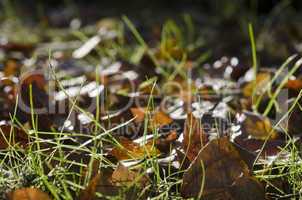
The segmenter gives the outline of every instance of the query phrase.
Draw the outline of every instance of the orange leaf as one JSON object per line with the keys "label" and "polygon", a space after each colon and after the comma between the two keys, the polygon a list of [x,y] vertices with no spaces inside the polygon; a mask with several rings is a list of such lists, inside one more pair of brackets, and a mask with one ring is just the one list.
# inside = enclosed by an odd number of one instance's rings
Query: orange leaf
{"label": "orange leaf", "polygon": [[288,80],[288,81],[285,86],[287,88],[295,90],[299,90],[298,91],[302,89],[302,81],[298,79],[294,80]]}
{"label": "orange leaf", "polygon": [[173,120],[167,115],[161,111],[156,111],[158,112],[155,112],[153,116],[151,121],[151,125],[155,127],[155,128],[170,124]]}
{"label": "orange leaf", "polygon": [[8,199],[11,200],[51,200],[51,199],[47,194],[40,190],[36,188],[20,188],[22,189],[18,189],[8,194]]}
{"label": "orange leaf", "polygon": [[[168,115],[161,111],[156,111],[153,113],[151,113],[150,125],[149,128],[151,129],[161,127],[169,124],[173,121]],[[130,108],[132,115],[136,117],[135,120],[136,123],[140,123],[144,121],[145,118],[148,111],[147,108]]]}
{"label": "orange leaf", "polygon": [[130,110],[133,116],[136,117],[135,120],[136,123],[139,123],[144,121],[145,117],[146,108],[131,108]]}
{"label": "orange leaf", "polygon": [[80,197],[79,199],[82,200],[91,200],[95,199],[95,196],[96,190],[101,178],[101,174],[99,173],[97,173],[96,176],[93,177],[86,188],[81,192]]}
{"label": "orange leaf", "polygon": [[119,142],[121,146],[117,146],[112,149],[110,153],[112,155],[118,159],[118,160],[135,159],[142,159],[145,157],[150,157],[158,155],[160,153],[158,149],[152,144],[150,144],[148,143],[142,146],[138,145],[140,144],[135,143],[128,139],[123,137],[122,136],[119,140]]}

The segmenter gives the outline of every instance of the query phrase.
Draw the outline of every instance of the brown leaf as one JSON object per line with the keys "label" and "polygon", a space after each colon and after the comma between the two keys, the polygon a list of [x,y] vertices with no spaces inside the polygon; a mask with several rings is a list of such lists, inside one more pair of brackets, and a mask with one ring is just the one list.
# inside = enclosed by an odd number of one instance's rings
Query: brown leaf
{"label": "brown leaf", "polygon": [[[112,196],[121,195],[127,199],[137,199],[137,190],[141,190],[141,188],[145,186],[149,181],[148,177],[144,176],[145,175],[140,176],[139,172],[130,170],[126,167],[119,163],[117,167],[114,171],[110,168],[102,168],[99,173],[96,174],[91,180],[87,187],[81,192],[79,200],[92,200],[96,199],[95,194],[97,192],[107,196]],[[126,191],[122,189],[127,189]]]}
{"label": "brown leaf", "polygon": [[248,177],[242,176],[237,179],[231,187],[230,190],[231,196],[232,194],[233,199],[238,200],[244,199],[247,200],[258,200],[265,199],[265,195],[263,186],[261,184],[256,178],[249,176]]}
{"label": "brown leaf", "polygon": [[[152,113],[150,113],[151,117],[150,121],[149,126],[150,129],[162,127],[162,126],[170,124],[173,121],[168,115],[161,111],[156,111]],[[136,123],[140,123],[144,121],[147,116],[148,112],[147,108],[132,108],[130,109],[133,116],[136,117],[135,120]]]}
{"label": "brown leaf", "polygon": [[51,199],[47,194],[40,190],[36,188],[20,188],[22,189],[18,189],[8,194],[8,199],[11,200],[51,200]]}
{"label": "brown leaf", "polygon": [[167,125],[171,123],[172,123],[173,120],[167,115],[161,111],[157,111],[157,113],[156,111],[152,117],[151,121],[151,125],[156,128],[159,127],[163,127],[161,126]]}
{"label": "brown leaf", "polygon": [[189,167],[191,163],[187,156],[182,151],[178,149],[176,149],[177,159],[180,165],[180,170],[185,170]]}
{"label": "brown leaf", "polygon": [[253,91],[255,91],[255,93],[259,95],[260,94],[264,92],[264,90],[263,89],[267,87],[271,80],[271,74],[266,72],[260,72],[262,73],[258,73],[256,77],[256,82],[252,81],[248,83],[243,87],[242,92],[245,97],[251,97],[253,95]]}
{"label": "brown leaf", "polygon": [[189,113],[185,122],[184,136],[183,143],[183,148],[186,154],[190,161],[193,161],[203,146],[206,144],[207,140],[205,136],[199,119],[195,118],[193,114]]}
{"label": "brown leaf", "polygon": [[113,173],[111,177],[111,181],[113,185],[118,186],[128,186],[134,184],[139,186],[140,187],[145,187],[149,180],[148,179],[146,176],[142,176],[137,172],[132,171],[123,165],[119,163],[117,167]]}
{"label": "brown leaf", "polygon": [[[173,144],[173,142],[177,140],[178,136],[175,130],[171,130],[169,134],[164,138],[159,138],[155,140],[155,144],[158,149],[162,152],[164,152],[168,153],[171,149],[171,144]],[[154,141],[149,141],[152,142]]]}
{"label": "brown leaf", "polygon": [[144,121],[145,117],[146,108],[132,108],[130,109],[133,116],[136,117],[135,120],[136,123],[139,123]]}
{"label": "brown leaf", "polygon": [[[250,179],[250,172],[248,167],[241,157],[235,146],[230,142],[226,136],[225,138],[215,139],[208,143],[200,152],[197,157],[192,163],[188,169],[184,174],[183,179],[183,183],[181,189],[181,193],[184,198],[195,197],[201,196],[202,199],[237,199],[238,194],[235,195],[230,187],[233,186],[240,177],[246,177]],[[254,184],[258,184],[256,180],[253,180],[252,182],[241,187],[243,191],[247,191],[249,186]],[[255,189],[253,195],[258,195],[262,197],[260,193],[262,194],[262,190]],[[201,189],[204,178],[204,186],[202,192]]]}
{"label": "brown leaf", "polygon": [[28,76],[26,76],[26,78],[21,81],[22,85],[22,87],[29,87],[30,84],[34,85],[35,84],[39,89],[44,90],[46,83],[47,83],[43,74],[37,73],[36,74],[32,74]]}
{"label": "brown leaf", "polygon": [[92,200],[96,199],[96,192],[98,192],[102,194],[107,195],[113,196],[118,194],[118,190],[119,188],[112,184],[110,180],[113,172],[112,169],[106,168],[102,168],[101,171],[94,175],[92,179],[90,181],[88,185],[80,194],[79,200]]}
{"label": "brown leaf", "polygon": [[[8,148],[9,145],[15,145],[16,143],[20,143],[21,146],[24,147],[28,144],[29,140],[27,133],[25,132],[21,129],[17,127],[12,126],[8,123],[7,122],[3,122],[0,126],[0,149],[4,149]],[[11,131],[12,129],[12,133]]]}
{"label": "brown leaf", "polygon": [[259,154],[260,150],[262,150],[261,152],[261,156],[263,157],[268,156],[272,156],[277,155],[280,151],[286,144],[287,143],[283,140],[269,140],[265,142],[266,141],[258,139],[242,137],[239,136],[234,139],[234,142],[244,149],[249,150],[247,151],[253,152],[257,154]]}
{"label": "brown leaf", "polygon": [[288,80],[288,81],[285,86],[285,87],[289,89],[296,90],[300,91],[302,88],[302,81],[298,79],[294,79],[296,80]]}
{"label": "brown leaf", "polygon": [[[288,127],[287,127],[289,134],[296,135],[298,135],[302,133],[302,105],[300,100],[294,107],[288,118]],[[292,104],[289,105],[292,106]]]}
{"label": "brown leaf", "polygon": [[123,137],[122,137],[117,141],[119,142],[121,146],[117,146],[113,148],[110,152],[111,156],[112,155],[119,160],[134,159],[142,159],[145,157],[150,157],[154,156],[159,155],[160,152],[159,151],[155,146],[155,145],[148,143],[142,146],[138,145],[140,144],[135,143],[128,139]]}
{"label": "brown leaf", "polygon": [[278,136],[277,132],[273,129],[270,119],[261,115],[246,111],[241,114],[237,115],[237,119],[240,124],[241,124],[241,128],[242,134],[246,135],[247,136],[251,136],[256,139],[260,139],[264,140],[268,137],[271,139],[276,139]]}
{"label": "brown leaf", "polygon": [[97,173],[96,176],[93,177],[90,181],[88,185],[81,193],[79,199],[82,200],[93,200],[95,199],[95,195],[97,187],[97,186],[99,183],[101,178],[101,174],[99,173]]}
{"label": "brown leaf", "polygon": [[7,60],[6,64],[5,62],[4,75],[7,76],[11,76],[16,75],[18,70],[19,70],[20,66],[20,64],[19,64],[14,60]]}

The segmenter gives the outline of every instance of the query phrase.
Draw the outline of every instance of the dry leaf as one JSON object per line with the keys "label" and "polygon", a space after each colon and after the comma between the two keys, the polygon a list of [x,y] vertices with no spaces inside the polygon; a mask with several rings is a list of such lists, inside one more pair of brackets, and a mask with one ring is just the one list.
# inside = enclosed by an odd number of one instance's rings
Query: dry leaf
{"label": "dry leaf", "polygon": [[99,183],[101,178],[101,174],[99,173],[97,173],[96,176],[93,177],[86,188],[82,191],[80,195],[79,200],[93,200],[95,199],[95,195],[97,187],[97,186]]}
{"label": "dry leaf", "polygon": [[[183,183],[181,189],[181,193],[184,198],[195,197],[195,198],[199,196],[203,199],[237,199],[238,194],[234,195],[231,186],[233,186],[240,177],[250,177],[250,171],[247,165],[241,157],[235,146],[229,141],[227,137],[213,140],[206,145],[200,152],[183,176]],[[250,184],[258,184],[256,180],[253,180],[252,183],[246,185],[242,185],[242,191],[247,191]],[[253,190],[254,194],[262,197],[263,191],[261,187],[261,190]],[[203,182],[204,184],[203,190],[201,191]],[[263,198],[259,198],[264,200],[264,195]]]}
{"label": "dry leaf", "polygon": [[[12,126],[6,122],[2,122],[4,123],[0,124],[0,149],[4,149],[8,148],[9,144],[11,145],[15,145],[16,143],[20,143],[21,146],[24,147],[28,144],[29,140],[27,133],[22,130],[22,129],[15,127]],[[11,131],[12,128],[12,133]]]}
{"label": "dry leaf", "polygon": [[264,90],[270,82],[271,80],[271,75],[272,74],[263,72],[258,74],[257,74],[255,83],[253,80],[245,85],[242,90],[244,96],[247,97],[251,97],[253,94],[254,89],[255,91],[255,93],[259,95],[260,94],[264,92]]}
{"label": "dry leaf", "polygon": [[136,117],[135,120],[136,123],[139,123],[144,121],[145,117],[146,108],[132,108],[130,109],[133,116]]}
{"label": "dry leaf", "polygon": [[294,80],[288,80],[288,81],[285,86],[285,87],[289,89],[296,90],[300,91],[302,88],[302,80],[296,79]]}
{"label": "dry leaf", "polygon": [[[151,117],[150,121],[149,126],[150,129],[157,128],[170,124],[173,121],[168,115],[161,111],[155,111],[154,113],[150,113]],[[136,123],[140,123],[144,121],[147,116],[148,112],[147,108],[132,108],[130,109],[133,116],[136,117],[135,120]]]}
{"label": "dry leaf", "polygon": [[247,136],[250,136],[256,139],[260,139],[264,140],[268,137],[270,137],[270,139],[276,139],[278,136],[277,132],[273,129],[270,119],[261,115],[246,111],[241,114],[237,115],[237,119],[241,126],[242,135],[243,134]]}
{"label": "dry leaf", "polygon": [[113,185],[118,186],[127,186],[135,184],[136,185],[142,188],[146,186],[147,182],[149,181],[147,177],[146,176],[142,176],[137,172],[132,171],[123,165],[119,163],[117,167],[113,173],[111,177],[111,181]]}
{"label": "dry leaf", "polygon": [[171,123],[172,123],[173,120],[167,115],[161,111],[157,111],[157,113],[156,111],[152,117],[151,122],[151,126],[157,128],[157,127],[161,127],[165,125],[167,125]]}
{"label": "dry leaf", "polygon": [[[171,144],[172,146],[173,142],[177,140],[178,136],[175,130],[173,130],[164,138],[159,138],[155,140],[155,144],[158,149],[162,152],[169,153],[171,149]],[[150,143],[152,142],[154,141],[150,141]]]}
{"label": "dry leaf", "polygon": [[121,146],[117,146],[112,149],[110,153],[112,155],[119,160],[134,159],[142,159],[146,157],[150,157],[159,155],[160,152],[159,151],[155,146],[155,145],[148,143],[142,146],[126,138],[122,137],[118,140]]}
{"label": "dry leaf", "polygon": [[183,148],[186,154],[190,161],[193,161],[203,146],[206,144],[207,140],[203,131],[201,123],[199,119],[195,118],[193,114],[189,113],[185,122],[184,136],[183,143]]}
{"label": "dry leaf", "polygon": [[35,188],[22,188],[14,191],[9,194],[8,195],[8,199],[11,200],[51,200],[51,198],[45,193],[39,189]]}

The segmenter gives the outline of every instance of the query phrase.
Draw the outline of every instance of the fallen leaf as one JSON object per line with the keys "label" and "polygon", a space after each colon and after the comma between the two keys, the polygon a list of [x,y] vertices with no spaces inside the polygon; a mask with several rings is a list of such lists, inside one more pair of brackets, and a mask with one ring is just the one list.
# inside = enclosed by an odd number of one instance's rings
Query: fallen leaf
{"label": "fallen leaf", "polygon": [[[162,127],[162,126],[167,125],[173,122],[173,121],[168,115],[161,111],[155,111],[154,113],[150,112],[151,120],[150,118],[149,127],[150,129]],[[143,122],[148,115],[148,111],[147,108],[132,108],[130,109],[133,116],[136,117],[135,120],[136,123],[140,123]]]}
{"label": "fallen leaf", "polygon": [[9,76],[13,76],[17,74],[17,72],[20,68],[20,64],[16,62],[18,61],[14,60],[7,60],[5,64],[4,73],[4,74],[7,78]]}
{"label": "fallen leaf", "polygon": [[298,79],[294,79],[296,80],[288,80],[288,81],[285,86],[285,87],[289,89],[296,90],[300,91],[302,88],[302,81]]}
{"label": "fallen leaf", "polygon": [[195,116],[191,113],[189,113],[185,122],[184,135],[183,144],[183,148],[186,154],[190,161],[193,161],[198,154],[202,147],[206,144],[207,140],[203,131],[202,126],[199,119],[195,118]]}
{"label": "fallen leaf", "polygon": [[137,123],[143,122],[145,118],[145,116],[146,108],[130,108],[130,110],[132,114],[135,118],[134,122],[135,121]]}
{"label": "fallen leaf", "polygon": [[173,120],[167,115],[161,111],[157,111],[157,113],[156,111],[152,117],[151,122],[151,124],[152,126],[158,128],[156,127],[161,127],[165,125],[167,125],[171,123],[172,123]]}
{"label": "fallen leaf", "polygon": [[302,133],[302,105],[300,100],[294,107],[288,118],[288,130],[289,134],[296,135],[298,135]]}
{"label": "fallen leaf", "polygon": [[253,193],[247,192],[250,185],[256,185],[258,184],[257,180],[250,178],[250,171],[247,165],[243,160],[233,144],[226,137],[221,138],[210,141],[207,145],[202,148],[197,157],[191,164],[187,171],[184,174],[183,179],[183,183],[181,187],[181,193],[184,198],[196,197],[200,197],[203,199],[230,199],[239,200],[238,196],[244,194],[231,186],[235,187],[242,182],[236,182],[241,181],[240,177],[248,178],[250,180],[249,184],[242,185],[241,188],[247,196],[253,196],[262,197],[258,199],[264,199],[263,193],[263,189],[259,187],[258,189],[252,189]]}
{"label": "fallen leaf", "polygon": [[9,145],[14,145],[18,143],[23,147],[24,147],[28,144],[29,140],[27,133],[25,132],[21,129],[17,127],[10,125],[8,122],[2,121],[0,125],[0,149],[4,149],[8,148]]}
{"label": "fallen leaf", "polygon": [[255,91],[255,94],[259,95],[263,93],[265,88],[267,87],[271,80],[271,75],[270,73],[262,72],[257,74],[255,82],[253,81],[249,82],[243,87],[242,92],[245,97],[250,97],[253,95],[253,91]]}
{"label": "fallen leaf", "polygon": [[88,185],[85,189],[81,191],[79,198],[81,200],[92,200],[96,199],[96,192],[100,193],[104,195],[115,196],[113,195],[118,195],[119,187],[114,186],[110,181],[113,171],[111,168],[102,168],[99,172],[92,177]]}
{"label": "fallen leaf", "polygon": [[247,200],[258,200],[265,199],[265,195],[263,186],[261,184],[256,178],[250,176],[244,177],[246,176],[242,176],[238,178],[230,188],[230,190],[229,190],[233,199],[238,200],[244,199]]}
{"label": "fallen leaf", "polygon": [[[173,143],[173,142],[177,140],[178,136],[176,131],[175,130],[171,130],[169,134],[165,137],[161,137],[155,140],[155,144],[158,150],[159,148],[160,152],[164,152],[166,153],[170,152],[171,148],[171,146]],[[152,142],[154,141],[149,141]]]}
{"label": "fallen leaf", "polygon": [[148,143],[142,146],[138,145],[140,144],[135,143],[128,139],[124,137],[120,137],[118,140],[118,141],[120,145],[117,146],[112,149],[109,154],[113,155],[113,156],[119,160],[134,159],[142,159],[146,157],[150,157],[159,155],[160,152],[159,151],[155,146],[155,145]]}
{"label": "fallen leaf", "polygon": [[140,173],[129,170],[129,169],[120,163],[119,163],[117,167],[112,174],[111,179],[112,184],[116,186],[123,186],[136,185],[140,187],[141,188],[145,187],[148,182],[149,181],[147,177],[143,175],[140,175]]}
{"label": "fallen leaf", "polygon": [[81,191],[80,195],[79,200],[93,200],[95,199],[95,195],[97,187],[97,186],[99,183],[101,178],[101,174],[99,173],[97,173],[90,181],[88,185],[85,189]]}
{"label": "fallen leaf", "polygon": [[22,189],[18,189],[8,194],[8,199],[11,200],[51,200],[51,198],[45,193],[39,189],[35,188],[20,188]]}
{"label": "fallen leaf", "polygon": [[241,126],[241,130],[243,135],[248,136],[250,136],[256,139],[260,139],[264,140],[268,138],[272,139],[276,139],[278,136],[277,132],[273,129],[270,119],[259,114],[252,113],[252,112],[245,111],[242,113],[237,115],[237,121]]}
{"label": "fallen leaf", "polygon": [[99,173],[96,174],[90,181],[88,185],[81,193],[79,199],[82,200],[92,200],[96,199],[96,192],[106,196],[115,196],[119,195],[123,199],[137,199],[137,195],[141,188],[146,186],[149,181],[148,177],[142,175],[141,178],[139,172],[129,170],[128,168],[119,163],[117,167],[114,171],[110,168],[102,168]]}

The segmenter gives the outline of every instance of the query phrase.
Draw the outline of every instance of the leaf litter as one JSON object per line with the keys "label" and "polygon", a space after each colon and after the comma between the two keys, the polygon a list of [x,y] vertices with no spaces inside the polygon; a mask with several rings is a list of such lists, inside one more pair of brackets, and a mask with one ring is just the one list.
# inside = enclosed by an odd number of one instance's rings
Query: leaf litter
{"label": "leaf litter", "polygon": [[[22,199],[37,200],[59,195],[63,198],[67,196],[54,187],[63,188],[68,194],[81,200],[104,199],[119,196],[125,199],[147,198],[159,196],[163,193],[183,198],[220,199],[269,199],[269,192],[274,187],[259,176],[258,171],[265,171],[261,174],[265,176],[269,168],[279,167],[279,161],[288,161],[289,157],[288,141],[294,141],[291,148],[298,148],[301,144],[300,135],[302,130],[301,123],[301,74],[293,75],[299,67],[292,71],[292,77],[281,74],[281,81],[274,81],[275,69],[260,69],[255,77],[251,76],[253,71],[236,57],[223,57],[213,63],[201,65],[195,61],[198,48],[194,50],[183,44],[179,28],[174,22],[168,21],[164,26],[161,40],[151,48],[142,40],[124,16],[124,21],[132,32],[121,36],[120,32],[123,28],[123,23],[116,19],[101,20],[94,28],[94,32],[84,41],[69,36],[81,44],[71,49],[59,46],[47,57],[36,44],[22,44],[11,42],[0,45],[0,49],[4,51],[3,66],[1,70],[0,95],[1,107],[0,144],[1,154],[3,169],[11,165],[10,160],[4,156],[9,155],[16,159],[16,166],[28,161],[21,155],[36,154],[39,167],[28,187],[21,184],[16,187],[5,188],[5,194],[9,200]],[[287,105],[293,108],[286,119],[287,126],[279,126],[272,116],[280,114],[281,110],[273,97],[280,85],[289,91],[290,96],[286,99]],[[132,33],[142,45],[143,49],[133,48]],[[37,184],[41,172],[45,174],[47,181]],[[27,57],[32,52],[39,57]],[[17,58],[13,58],[13,52],[18,52]],[[300,66],[299,60],[295,60],[295,66]],[[35,70],[27,70],[33,66],[37,66]],[[300,156],[296,156],[296,162],[300,162]],[[271,103],[274,108],[266,109]],[[125,45],[125,53],[120,49]],[[63,175],[58,171],[59,167],[63,171]]]}

